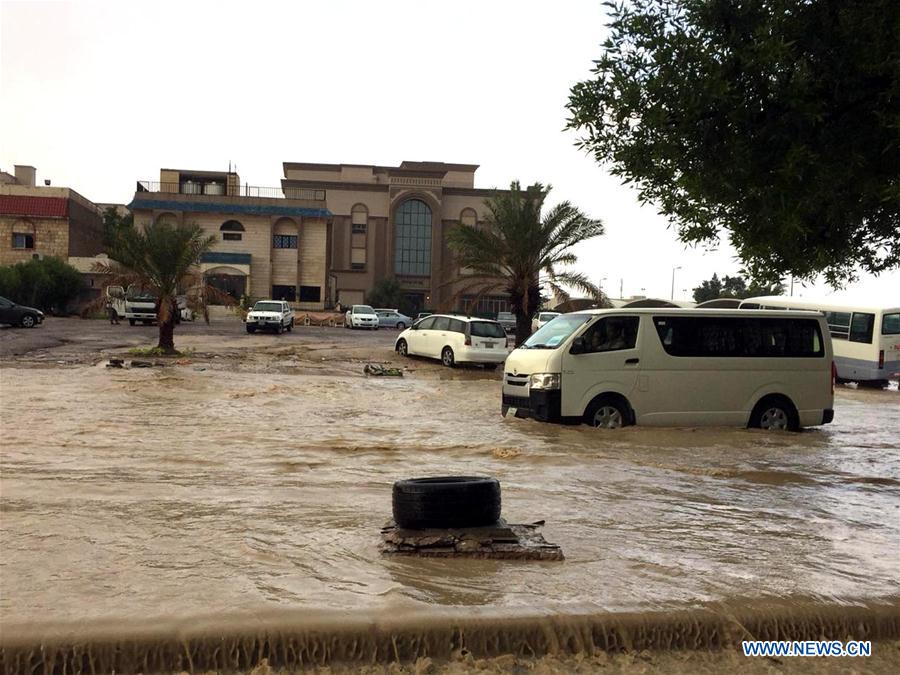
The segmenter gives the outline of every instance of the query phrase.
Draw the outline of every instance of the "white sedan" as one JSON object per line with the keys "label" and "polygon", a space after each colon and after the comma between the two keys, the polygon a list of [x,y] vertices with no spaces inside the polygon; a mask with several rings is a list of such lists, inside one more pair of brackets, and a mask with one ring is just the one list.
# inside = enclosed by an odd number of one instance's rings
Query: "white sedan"
{"label": "white sedan", "polygon": [[378,330],[379,324],[379,318],[373,308],[367,305],[354,305],[345,313],[345,327],[350,329],[363,328]]}
{"label": "white sedan", "polygon": [[440,359],[444,366],[451,367],[458,363],[481,363],[492,369],[505,361],[508,354],[507,334],[499,322],[491,320],[452,315],[443,315],[437,314],[426,317],[401,333],[395,343],[395,350],[403,356],[414,355]]}

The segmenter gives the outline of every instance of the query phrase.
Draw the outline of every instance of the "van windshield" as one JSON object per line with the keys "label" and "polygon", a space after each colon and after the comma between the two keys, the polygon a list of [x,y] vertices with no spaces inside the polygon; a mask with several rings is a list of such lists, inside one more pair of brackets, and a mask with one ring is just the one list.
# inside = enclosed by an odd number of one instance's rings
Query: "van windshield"
{"label": "van windshield", "polygon": [[591,314],[568,314],[558,316],[544,325],[533,334],[521,346],[528,349],[554,349],[561,345],[567,338],[592,318]]}

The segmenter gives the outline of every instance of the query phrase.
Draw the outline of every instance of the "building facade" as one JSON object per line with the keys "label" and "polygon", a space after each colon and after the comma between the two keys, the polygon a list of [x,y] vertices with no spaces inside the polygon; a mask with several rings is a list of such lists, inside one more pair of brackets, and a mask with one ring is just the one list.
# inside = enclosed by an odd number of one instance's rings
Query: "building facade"
{"label": "building facade", "polygon": [[345,305],[364,302],[368,292],[382,279],[396,277],[405,293],[404,310],[411,313],[424,309],[457,309],[494,313],[508,309],[508,300],[502,296],[483,298],[477,308],[461,292],[466,286],[466,270],[458,267],[447,244],[447,233],[460,223],[477,226],[488,216],[485,201],[499,194],[497,190],[476,188],[473,181],[478,165],[404,161],[398,166],[342,164],[284,163],[283,192],[288,196],[299,191],[313,191],[323,196],[325,206],[331,214],[331,235],[328,255],[330,303]]}
{"label": "building facade", "polygon": [[328,295],[328,255],[330,215],[323,195],[313,190],[296,190],[285,198],[280,188],[261,188],[241,185],[238,173],[161,169],[159,181],[140,181],[130,206],[136,227],[159,221],[199,224],[206,234],[214,236],[217,242],[201,260],[201,271],[208,284],[235,299],[242,297],[284,299],[292,302],[297,308],[313,311],[325,308]]}
{"label": "building facade", "polygon": [[0,172],[0,265],[10,265],[36,258],[51,256],[69,262],[98,255],[102,249],[102,217],[96,205],[72,189],[45,185],[36,185],[36,171],[33,166],[16,165],[14,174]]}

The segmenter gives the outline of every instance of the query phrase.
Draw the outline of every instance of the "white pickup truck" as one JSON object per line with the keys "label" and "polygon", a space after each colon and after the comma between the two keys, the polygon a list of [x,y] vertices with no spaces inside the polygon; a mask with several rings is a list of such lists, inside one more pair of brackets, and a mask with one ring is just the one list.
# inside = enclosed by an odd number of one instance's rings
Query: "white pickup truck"
{"label": "white pickup truck", "polygon": [[294,325],[294,312],[288,302],[276,300],[259,300],[249,311],[246,318],[246,333],[253,333],[257,330],[272,330],[279,334],[286,330],[291,331]]}

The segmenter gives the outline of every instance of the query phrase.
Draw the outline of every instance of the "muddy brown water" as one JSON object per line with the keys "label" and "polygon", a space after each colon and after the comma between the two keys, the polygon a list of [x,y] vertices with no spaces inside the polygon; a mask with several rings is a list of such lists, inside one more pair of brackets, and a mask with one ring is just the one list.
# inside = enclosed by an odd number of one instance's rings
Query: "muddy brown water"
{"label": "muddy brown water", "polygon": [[[399,379],[198,371],[191,367],[121,371],[85,366],[67,369],[2,369],[2,469],[0,510],[0,608],[4,622],[224,612],[268,608],[382,609],[436,606],[556,607],[585,602],[604,610],[656,610],[674,605],[769,596],[846,600],[893,596],[900,586],[900,397],[896,391],[838,390],[835,424],[794,435],[725,429],[627,429],[611,433],[499,417],[499,381],[482,377],[441,379],[434,375]],[[456,473],[494,475],[502,482],[504,515],[511,523],[546,519],[545,537],[564,548],[564,563],[381,558],[377,533],[390,514],[390,485],[398,478]]]}

